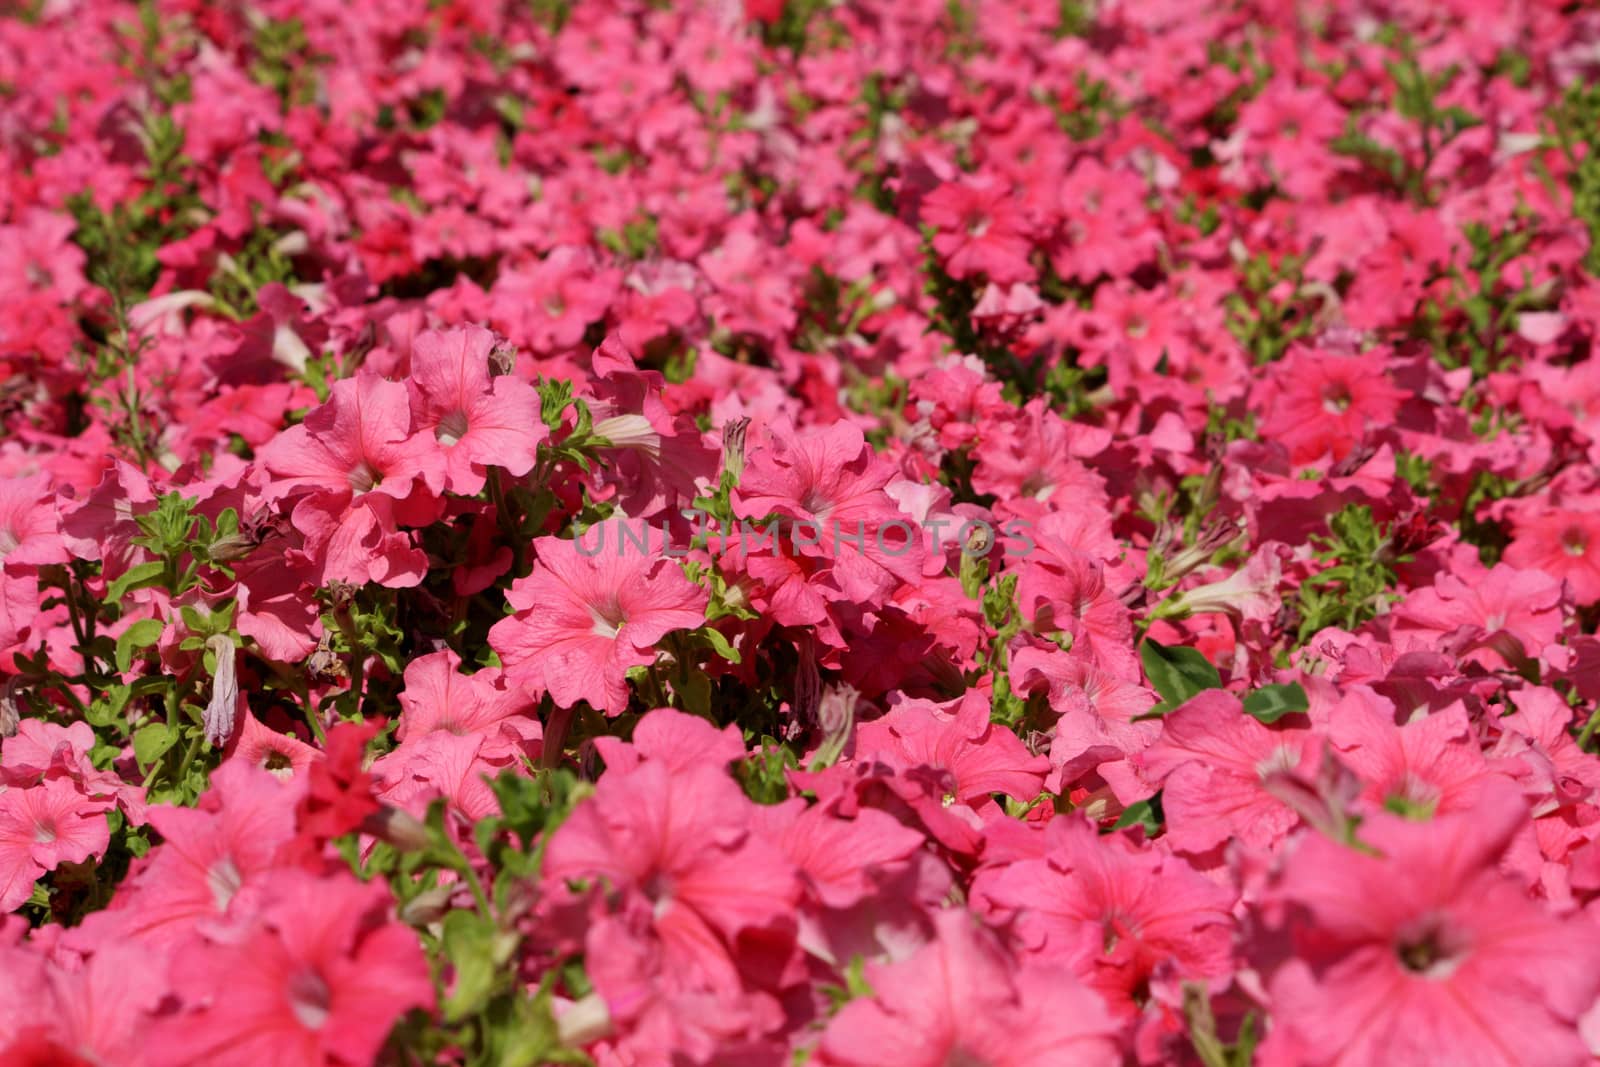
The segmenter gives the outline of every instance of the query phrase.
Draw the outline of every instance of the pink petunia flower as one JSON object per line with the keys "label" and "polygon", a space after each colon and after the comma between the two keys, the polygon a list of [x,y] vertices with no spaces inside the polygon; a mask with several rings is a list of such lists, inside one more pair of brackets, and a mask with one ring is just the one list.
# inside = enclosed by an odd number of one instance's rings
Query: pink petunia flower
{"label": "pink petunia flower", "polygon": [[414,433],[406,386],[368,374],[335,382],[328,401],[263,447],[257,455],[267,471],[278,477],[269,484],[273,497],[298,496],[292,512],[294,524],[306,537],[305,553],[322,561],[323,581],[340,580],[360,585],[370,581],[401,587],[418,584],[426,570],[426,557],[396,525],[428,522],[445,481],[446,461],[431,433]]}
{"label": "pink petunia flower", "polygon": [[61,522],[48,475],[40,474],[21,478],[0,479],[0,559],[13,574],[17,568],[67,562],[70,556],[64,540]]}
{"label": "pink petunia flower", "polygon": [[287,1067],[371,1064],[397,1018],[411,1008],[432,1008],[434,988],[416,934],[385,916],[389,889],[381,882],[362,883],[347,874],[322,879],[294,868],[274,871],[261,897],[266,903],[257,921],[236,940],[200,943],[173,957],[171,981],[184,1008],[152,1028],[148,1038],[153,1059],[173,1065],[251,1065],[270,1063]]}
{"label": "pink petunia flower", "polygon": [[1042,1067],[1046,1064],[1109,1065],[1119,1062],[1114,1025],[1101,1000],[1064,970],[1039,966],[1016,966],[965,910],[947,910],[937,916],[938,937],[906,961],[894,965],[868,964],[865,977],[874,995],[848,1003],[827,1026],[814,1061],[821,1067],[878,1067],[889,1049],[898,1067],[942,1067],[979,1063],[992,1067]]}
{"label": "pink petunia flower", "polygon": [[938,231],[932,246],[945,260],[948,273],[959,280],[982,275],[990,281],[1002,286],[1032,281],[1036,273],[1029,261],[1029,224],[1021,201],[1002,182],[993,179],[974,178],[942,184],[922,201],[922,219]]}
{"label": "pink petunia flower", "polygon": [[1307,729],[1278,724],[1268,727],[1245,713],[1237,695],[1210,688],[1162,718],[1162,738],[1133,760],[1150,782],[1163,788],[1163,807],[1167,816],[1167,836],[1175,849],[1201,854],[1235,837],[1256,848],[1275,846],[1301,820],[1294,810],[1280,800],[1268,786],[1277,775],[1311,779],[1321,747],[1317,738]]}
{"label": "pink petunia flower", "polygon": [[646,760],[633,770],[602,776],[591,799],[580,805],[548,842],[543,873],[548,880],[589,880],[644,903],[651,918],[651,931],[686,982],[698,987],[731,990],[741,987],[734,958],[742,931],[787,923],[800,892],[792,865],[768,838],[753,832],[748,813],[752,805],[722,768],[703,766],[674,772],[659,761]]}
{"label": "pink petunia flower", "polygon": [[0,792],[0,912],[11,912],[28,899],[35,879],[65,863],[81,863],[104,852],[110,841],[109,828],[104,813],[111,805],[109,801],[96,801],[84,795],[77,784],[67,778],[50,778],[31,788],[7,788]]}
{"label": "pink petunia flower", "polygon": [[[775,533],[778,559],[769,570],[751,559],[751,567],[778,586],[793,577],[825,601],[847,600],[862,605],[885,599],[901,582],[916,581],[920,575],[923,545],[920,534],[885,490],[897,474],[892,465],[877,458],[856,425],[841,421],[825,428],[798,430],[785,423],[769,427],[769,441],[752,451],[733,499],[734,512],[742,520],[752,520],[756,531],[769,516],[779,519],[781,532]],[[761,535],[746,537],[742,526],[736,547],[747,551]]]}
{"label": "pink petunia flower", "polygon": [[1268,414],[1261,427],[1262,438],[1280,441],[1289,448],[1291,460],[1299,465],[1327,457],[1331,463],[1343,460],[1365,437],[1369,429],[1391,425],[1406,394],[1390,382],[1385,373],[1388,356],[1380,349],[1361,355],[1337,355],[1300,348],[1275,365],[1272,376],[1258,392]]}
{"label": "pink petunia flower", "polygon": [[1504,553],[1505,562],[1520,569],[1541,571],[1553,577],[1564,579],[1571,585],[1574,601],[1583,606],[1600,601],[1600,510],[1541,509],[1519,513],[1513,519],[1514,529],[1512,541]]}
{"label": "pink petunia flower", "polygon": [[490,644],[500,656],[510,679],[537,695],[548,692],[562,708],[584,701],[613,715],[624,711],[628,700],[627,669],[654,663],[657,642],[672,631],[701,625],[708,593],[688,580],[678,566],[664,556],[660,532],[646,528],[644,548],[625,531],[625,523],[613,521],[586,532],[580,539],[598,550],[580,549],[579,541],[546,536],[533,542],[538,560],[531,574],[513,584],[506,597],[517,614],[498,623],[490,631]]}
{"label": "pink petunia flower", "polygon": [[1194,871],[1181,857],[1139,847],[1122,834],[1101,839],[1091,822],[1079,817],[1053,819],[1045,831],[1049,841],[1047,855],[982,872],[974,885],[973,897],[1013,920],[1012,928],[1020,943],[1041,959],[1065,963],[1121,1013],[1137,1013],[1135,998],[1153,978],[1177,981],[1219,978],[1232,970],[1233,892]]}
{"label": "pink petunia flower", "polygon": [[1537,658],[1565,629],[1562,583],[1558,578],[1537,570],[1521,570],[1502,562],[1473,582],[1449,573],[1439,573],[1431,587],[1415,590],[1393,610],[1391,628],[1394,644],[1403,651],[1435,650],[1448,641],[1469,660],[1490,669],[1513,667],[1523,658]]}
{"label": "pink petunia flower", "polygon": [[1320,836],[1306,837],[1291,855],[1278,893],[1283,900],[1306,910],[1310,922],[1292,928],[1297,956],[1278,970],[1269,984],[1277,1027],[1262,1054],[1263,1064],[1352,1066],[1379,1062],[1404,1067],[1440,1064],[1579,1065],[1591,1062],[1576,1023],[1600,990],[1600,972],[1592,965],[1600,950],[1600,931],[1587,919],[1560,920],[1495,867],[1514,834],[1528,823],[1514,789],[1491,791],[1473,811],[1417,822],[1379,814],[1361,823],[1360,836],[1369,850],[1357,851]]}
{"label": "pink petunia flower", "polygon": [[491,377],[489,358],[496,342],[494,334],[480,326],[468,325],[442,331],[427,330],[414,337],[409,381],[413,430],[432,432],[445,453],[447,490],[469,496],[482,491],[488,467],[500,467],[515,477],[525,475],[534,467],[538,446],[549,434],[541,419],[538,394],[529,383],[513,376]]}

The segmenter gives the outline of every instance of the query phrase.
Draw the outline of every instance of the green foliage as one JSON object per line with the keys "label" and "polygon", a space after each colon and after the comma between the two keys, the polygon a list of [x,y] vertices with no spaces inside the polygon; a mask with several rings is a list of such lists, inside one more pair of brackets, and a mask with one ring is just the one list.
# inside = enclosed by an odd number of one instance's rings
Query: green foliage
{"label": "green foliage", "polygon": [[1246,695],[1242,703],[1247,714],[1266,724],[1274,723],[1288,714],[1303,713],[1309,711],[1309,700],[1304,688],[1298,683],[1290,683],[1265,685]]}
{"label": "green foliage", "polygon": [[1302,642],[1325,627],[1336,626],[1349,632],[1377,615],[1396,596],[1392,591],[1396,583],[1395,565],[1409,557],[1395,555],[1391,529],[1376,523],[1371,507],[1351,504],[1328,519],[1328,535],[1314,535],[1318,559],[1330,565],[1304,581],[1300,587],[1298,640]]}
{"label": "green foliage", "polygon": [[1302,287],[1306,256],[1285,256],[1277,259],[1263,252],[1249,254],[1241,253],[1236,257],[1240,274],[1240,285],[1226,296],[1227,326],[1257,365],[1272,362],[1280,358],[1292,343],[1310,334],[1315,325],[1315,318],[1308,310]]}
{"label": "green foliage", "polygon": [[[490,783],[500,804],[501,813],[476,822],[473,839],[483,859],[478,863],[457,843],[448,824],[445,801],[435,800],[423,825],[410,827],[404,848],[381,842],[362,863],[354,834],[342,842],[346,856],[363,879],[381,878],[391,886],[401,917],[415,924],[436,965],[441,1009],[438,1020],[414,1012],[391,1034],[389,1048],[431,1061],[449,1049],[470,1067],[536,1067],[547,1064],[585,1064],[588,1057],[564,1044],[555,1020],[553,994],[558,979],[578,996],[587,991],[577,960],[550,970],[537,988],[529,991],[513,963],[522,948],[522,918],[529,911],[546,840],[592,789],[568,770],[508,770]],[[454,908],[449,901],[464,887],[474,906]],[[489,890],[485,888],[481,870],[494,876]]]}
{"label": "green foliage", "polygon": [[787,775],[789,771],[800,767],[799,759],[788,744],[770,736],[762,736],[759,746],[746,757],[734,765],[735,776],[747,795],[754,801],[761,804],[777,804],[791,796]]}
{"label": "green foliage", "polygon": [[1167,646],[1147,637],[1140,645],[1140,658],[1146,677],[1162,700],[1149,714],[1158,716],[1175,709],[1205,690],[1222,688],[1222,680],[1215,667],[1197,650],[1182,646]]}
{"label": "green foliage", "polygon": [[315,104],[320,82],[317,70],[328,62],[327,57],[312,52],[301,19],[292,17],[287,19],[265,18],[256,29],[254,40],[255,58],[249,68],[252,79],[276,92],[285,109]]}
{"label": "green foliage", "polygon": [[1160,832],[1164,825],[1164,814],[1161,801],[1161,794],[1159,791],[1148,799],[1137,801],[1127,806],[1112,827],[1113,831],[1136,826],[1142,827],[1147,836],[1152,836]]}
{"label": "green foliage", "polygon": [[1374,139],[1361,130],[1357,116],[1351,114],[1344,133],[1331,144],[1333,150],[1360,160],[1392,187],[1422,204],[1432,203],[1437,196],[1429,174],[1441,151],[1466,130],[1482,124],[1482,120],[1459,106],[1439,106],[1439,98],[1460,73],[1457,66],[1434,72],[1424,70],[1409,38],[1392,34],[1396,55],[1384,62],[1394,88],[1392,110],[1417,125],[1418,148],[1415,154],[1404,153]]}
{"label": "green foliage", "polygon": [[1600,276],[1600,84],[1579,77],[1569,85],[1560,103],[1549,114],[1553,139],[1564,155],[1569,168],[1567,183],[1572,200],[1572,214],[1588,228],[1590,239],[1584,265],[1590,276]]}

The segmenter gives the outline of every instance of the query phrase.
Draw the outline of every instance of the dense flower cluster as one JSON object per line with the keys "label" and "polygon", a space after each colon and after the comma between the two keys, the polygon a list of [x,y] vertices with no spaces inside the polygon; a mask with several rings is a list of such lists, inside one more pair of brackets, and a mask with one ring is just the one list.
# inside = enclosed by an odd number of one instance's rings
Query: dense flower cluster
{"label": "dense flower cluster", "polygon": [[1600,1047],[1600,88],[1600,14],[1570,0],[1318,0],[1200,4],[1161,0],[25,0],[0,22],[0,1063],[56,1067],[457,1065],[1050,1067],[1061,1064],[1582,1066]]}

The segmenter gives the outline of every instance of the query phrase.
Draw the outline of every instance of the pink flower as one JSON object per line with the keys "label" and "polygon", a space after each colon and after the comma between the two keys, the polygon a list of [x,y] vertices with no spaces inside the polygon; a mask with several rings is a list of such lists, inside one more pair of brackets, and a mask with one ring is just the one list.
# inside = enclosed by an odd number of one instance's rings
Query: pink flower
{"label": "pink flower", "polygon": [[602,776],[592,798],[581,804],[548,842],[543,873],[548,881],[584,879],[617,893],[645,905],[654,937],[688,984],[731,991],[741,985],[734,960],[742,931],[779,926],[790,920],[799,890],[793,867],[769,839],[753,831],[750,818],[751,803],[724,770],[707,765],[673,772],[663,762],[646,760],[633,770]]}
{"label": "pink flower", "polygon": [[988,702],[979,691],[970,691],[953,707],[941,707],[927,700],[906,700],[882,717],[857,727],[855,758],[860,761],[878,759],[936,785],[935,801],[945,807],[957,802],[975,807],[992,803],[989,796],[999,792],[1019,800],[1031,800],[1039,794],[1047,761],[1031,754],[1013,732],[990,721]]}
{"label": "pink flower", "polygon": [[1370,430],[1391,425],[1406,394],[1390,382],[1386,375],[1387,355],[1379,349],[1360,355],[1337,355],[1300,348],[1275,365],[1269,383],[1261,388],[1261,401],[1269,413],[1261,426],[1262,438],[1280,441],[1289,448],[1292,463],[1305,464],[1327,456],[1330,462],[1342,461]]}
{"label": "pink flower", "polygon": [[50,778],[31,788],[7,788],[0,792],[0,913],[14,910],[28,899],[36,878],[64,863],[81,863],[104,852],[110,841],[109,828],[104,813],[111,805],[108,801],[94,801],[84,795],[76,783],[66,778]]}
{"label": "pink flower", "polygon": [[1133,650],[1133,616],[1107,582],[1105,565],[1084,553],[1064,549],[1056,553],[1027,558],[1021,563],[1017,591],[1018,605],[1034,633],[1044,635],[1058,632],[1071,639],[1071,651],[1110,676],[1132,682],[1139,678],[1138,660]]}
{"label": "pink flower", "polygon": [[0,1061],[11,1067],[91,1067],[102,1064],[136,1067],[152,1062],[146,1058],[144,1034],[165,990],[164,982],[148,980],[150,967],[160,968],[166,961],[159,955],[153,957],[145,946],[109,942],[95,946],[88,959],[71,967],[24,947],[0,949]]}
{"label": "pink flower", "polygon": [[939,230],[933,241],[934,249],[945,259],[947,272],[954,278],[965,279],[981,275],[1001,286],[1034,280],[1035,272],[1029,261],[1030,247],[1028,219],[1020,201],[1003,182],[992,179],[974,178],[942,184],[922,201],[922,220]]}
{"label": "pink flower", "polygon": [[1450,640],[1469,660],[1491,669],[1516,666],[1522,658],[1537,658],[1564,630],[1561,580],[1539,570],[1519,570],[1500,562],[1479,579],[1469,581],[1448,572],[1437,575],[1432,586],[1414,591],[1393,610],[1391,628],[1395,644],[1403,650],[1433,650]]}
{"label": "pink flower", "polygon": [[1119,1062],[1114,1025],[1101,1000],[1064,970],[1035,966],[1017,967],[965,910],[947,910],[936,916],[938,937],[907,960],[894,965],[868,964],[865,977],[874,995],[850,1002],[833,1018],[823,1036],[815,1061],[821,1067],[878,1067],[889,1049],[898,1067],[942,1067],[979,1063],[995,1067],[1042,1067],[1046,1064],[1111,1065]]}
{"label": "pink flower", "polygon": [[[779,556],[799,556],[801,560],[779,561],[770,569],[751,561],[775,586],[794,579],[825,601],[847,600],[861,605],[882,601],[902,583],[921,577],[922,536],[885,490],[897,473],[892,466],[878,459],[854,423],[841,422],[822,428],[798,430],[785,423],[769,427],[769,439],[763,446],[753,449],[732,500],[735,514],[758,532],[768,517],[780,519],[776,550]],[[741,526],[738,547],[746,549],[761,539],[760,533],[746,537]]]}
{"label": "pink flower", "polygon": [[538,733],[538,721],[520,715],[527,705],[519,696],[496,685],[498,671],[479,671],[469,675],[460,673],[461,659],[449,649],[413,659],[404,671],[405,687],[399,698],[402,711],[396,736],[401,742],[436,731],[460,734],[492,731],[498,724],[510,720],[527,725],[535,738]]}
{"label": "pink flower", "polygon": [[13,574],[17,568],[67,562],[70,557],[64,540],[62,528],[49,475],[40,474],[22,478],[0,479],[0,559]]}
{"label": "pink flower", "polygon": [[212,772],[212,785],[196,808],[160,806],[149,809],[149,821],[163,839],[119,891],[110,910],[91,915],[87,926],[109,937],[162,947],[184,943],[196,934],[224,924],[239,894],[281,863],[284,848],[294,834],[294,807],[299,790],[240,760],[232,760]]}
{"label": "pink flower", "polygon": [[229,758],[236,759],[266,772],[283,781],[304,772],[320,754],[319,750],[296,737],[270,729],[251,713],[241,716],[240,727],[232,743]]}
{"label": "pink flower", "polygon": [[1503,557],[1506,563],[1523,570],[1537,570],[1556,578],[1564,579],[1571,585],[1574,601],[1583,606],[1600,601],[1600,510],[1549,509],[1542,507],[1519,512],[1514,518],[1514,536]]}
{"label": "pink flower", "polygon": [[1011,926],[1018,941],[1042,960],[1058,961],[1068,966],[1120,1012],[1132,1014],[1138,1010],[1135,998],[1152,978],[1171,980],[1173,993],[1182,980],[1218,978],[1232,970],[1233,892],[1196,872],[1180,857],[1138,847],[1123,834],[1101,837],[1086,818],[1054,818],[1045,830],[1049,843],[1046,856],[979,873],[972,896],[1013,919]]}
{"label": "pink flower", "polygon": [[826,908],[845,909],[857,904],[875,890],[876,884],[925,843],[922,835],[878,809],[862,808],[849,819],[835,813],[836,804],[808,804],[803,798],[793,798],[780,804],[759,807],[752,813],[753,825],[764,837],[775,840],[798,869],[809,899]]}
{"label": "pink flower", "polygon": [[372,1063],[398,1016],[413,1008],[431,1008],[434,1002],[433,984],[415,933],[385,918],[389,892],[382,882],[361,883],[347,874],[322,879],[293,868],[274,872],[262,896],[265,906],[258,919],[236,940],[196,944],[173,957],[171,981],[183,1005],[179,1013],[157,1024],[148,1036],[154,1059],[175,1065],[253,1065],[268,1063],[289,1067],[323,1067],[330,1064],[354,1066]]}
{"label": "pink flower", "polygon": [[604,523],[581,537],[585,544],[599,546],[594,554],[580,549],[578,541],[545,536],[534,541],[538,561],[529,576],[514,582],[506,597],[517,614],[494,625],[489,642],[500,656],[510,678],[536,694],[549,693],[562,708],[584,701],[613,715],[624,711],[628,700],[627,669],[654,663],[657,643],[669,632],[703,624],[707,593],[689,581],[678,566],[662,555],[661,534],[646,527],[646,548],[627,538],[623,522]]}
{"label": "pink flower", "polygon": [[509,376],[491,377],[489,358],[497,339],[490,331],[471,324],[444,331],[423,331],[413,339],[410,381],[413,430],[432,432],[445,454],[447,490],[471,496],[483,490],[486,469],[496,466],[519,478],[533,469],[539,445],[549,434],[541,419],[539,395],[528,382]]}
{"label": "pink flower", "polygon": [[323,560],[323,581],[339,580],[359,585],[371,581],[398,587],[417,585],[426,569],[426,557],[396,525],[431,521],[437,495],[444,487],[446,462],[432,433],[411,433],[412,420],[406,386],[369,375],[334,382],[328,402],[312,411],[301,424],[284,431],[260,450],[259,460],[278,479],[270,484],[273,497],[301,494],[292,511],[294,526],[306,536],[305,553]]}
{"label": "pink flower", "polygon": [[1588,919],[1559,920],[1495,867],[1514,834],[1527,824],[1527,813],[1513,791],[1495,790],[1473,811],[1417,823],[1379,813],[1361,824],[1360,836],[1371,851],[1357,851],[1316,835],[1304,838],[1290,857],[1279,893],[1284,901],[1304,908],[1309,921],[1291,926],[1298,956],[1279,969],[1270,986],[1275,1019],[1281,1031],[1264,1063],[1352,1065],[1380,1062],[1405,1067],[1444,1063],[1577,1065],[1591,1062],[1576,1021],[1600,992],[1600,972],[1592,965],[1600,950],[1600,932]]}
{"label": "pink flower", "polygon": [[1402,815],[1426,817],[1470,809],[1493,770],[1484,757],[1467,711],[1459,701],[1435,713],[1413,718],[1403,726],[1396,725],[1393,705],[1365,687],[1354,687],[1328,711],[1328,736],[1343,762],[1364,782],[1366,798],[1376,806]]}
{"label": "pink flower", "polygon": [[1167,816],[1167,837],[1175,848],[1192,853],[1203,853],[1235,837],[1257,848],[1275,846],[1299,821],[1299,816],[1267,787],[1277,775],[1312,778],[1321,745],[1307,729],[1279,725],[1268,727],[1245,713],[1238,697],[1221,689],[1204,691],[1162,719],[1162,737],[1134,760],[1151,783],[1163,787],[1163,807]]}
{"label": "pink flower", "polygon": [[578,345],[590,324],[602,320],[617,293],[621,273],[599,266],[593,253],[583,248],[565,246],[554,249],[546,258],[531,264],[511,266],[500,271],[493,289],[495,312],[493,326],[540,353],[555,353]]}

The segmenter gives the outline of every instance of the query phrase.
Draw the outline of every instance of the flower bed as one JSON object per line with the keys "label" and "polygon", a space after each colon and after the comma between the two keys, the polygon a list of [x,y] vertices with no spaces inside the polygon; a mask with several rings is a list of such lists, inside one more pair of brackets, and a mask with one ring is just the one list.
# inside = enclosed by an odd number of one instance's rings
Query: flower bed
{"label": "flower bed", "polygon": [[0,21],[0,1063],[24,1065],[783,1065],[1584,1065],[1600,1051],[1600,361],[1600,13],[1560,0],[1191,4],[1148,0],[390,0],[369,6],[328,0],[32,0]]}

